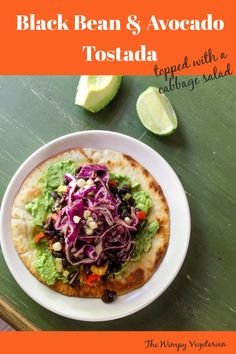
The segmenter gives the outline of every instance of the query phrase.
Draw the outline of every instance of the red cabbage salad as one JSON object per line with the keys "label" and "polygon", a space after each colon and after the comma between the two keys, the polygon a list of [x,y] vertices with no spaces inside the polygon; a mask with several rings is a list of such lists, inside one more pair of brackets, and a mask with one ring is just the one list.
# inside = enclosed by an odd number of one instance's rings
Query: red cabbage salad
{"label": "red cabbage salad", "polygon": [[[37,258],[35,264],[36,269],[43,281],[52,286],[58,279],[74,288],[84,285],[95,286],[117,276],[121,276],[128,263],[137,261],[141,258],[142,254],[150,249],[153,237],[156,233],[159,227],[157,220],[150,220],[149,215],[152,204],[151,200],[147,192],[143,190],[137,181],[132,181],[125,175],[111,173],[105,165],[95,164],[82,164],[78,167],[75,162],[68,160],[54,163],[49,166],[40,181],[42,185],[42,194],[26,204],[26,210],[32,215],[34,226],[34,244],[37,249]],[[114,291],[106,289],[102,298],[104,302],[112,302],[116,295]]]}

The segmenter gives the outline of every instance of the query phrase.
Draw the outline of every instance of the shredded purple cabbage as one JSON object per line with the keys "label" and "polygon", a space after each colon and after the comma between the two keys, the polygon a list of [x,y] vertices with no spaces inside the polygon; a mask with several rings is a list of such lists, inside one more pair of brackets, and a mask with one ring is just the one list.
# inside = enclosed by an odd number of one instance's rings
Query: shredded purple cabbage
{"label": "shredded purple cabbage", "polygon": [[[131,208],[131,217],[128,223],[123,220],[119,214],[119,206],[121,202],[120,197],[114,197],[110,191],[109,186],[109,173],[106,167],[102,165],[91,164],[83,166],[77,175],[66,174],[64,177],[68,184],[64,197],[66,204],[59,212],[55,224],[55,229],[63,231],[65,239],[65,251],[67,260],[73,265],[86,264],[100,264],[102,260],[106,260],[110,257],[118,263],[124,263],[131,258],[135,247],[135,243],[132,239],[130,232],[137,231],[138,220],[135,214],[134,208]],[[84,213],[87,210],[90,216],[97,225],[92,234],[86,233],[87,224],[87,220]],[[79,188],[77,182],[79,179],[90,180],[92,185],[85,185]]]}

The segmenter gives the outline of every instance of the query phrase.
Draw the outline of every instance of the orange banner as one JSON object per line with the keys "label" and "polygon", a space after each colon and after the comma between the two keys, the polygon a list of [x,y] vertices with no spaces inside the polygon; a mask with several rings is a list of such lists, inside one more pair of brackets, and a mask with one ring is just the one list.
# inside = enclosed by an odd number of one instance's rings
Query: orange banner
{"label": "orange banner", "polygon": [[11,332],[0,334],[1,344],[1,349],[8,353],[40,354],[45,353],[69,353],[75,352],[90,354],[103,354],[110,353],[114,354],[129,353],[142,354],[155,353],[168,354],[179,353],[194,354],[198,353],[205,354],[235,354],[236,350],[236,339],[235,332],[156,332],[152,331],[146,332],[140,332],[19,332],[15,333]]}
{"label": "orange banner", "polygon": [[69,0],[36,0],[9,0],[1,3],[0,20],[1,45],[0,68],[0,74],[50,74],[110,74],[159,75],[169,71],[174,71],[176,75],[202,74],[206,73],[218,76],[230,75],[234,73],[236,60],[236,50],[233,40],[235,31],[233,18],[235,4],[233,0],[218,1],[206,0],[200,0],[194,3],[188,0],[170,1],[148,0],[139,2],[131,0],[112,2],[108,0],[89,0],[85,1]]}

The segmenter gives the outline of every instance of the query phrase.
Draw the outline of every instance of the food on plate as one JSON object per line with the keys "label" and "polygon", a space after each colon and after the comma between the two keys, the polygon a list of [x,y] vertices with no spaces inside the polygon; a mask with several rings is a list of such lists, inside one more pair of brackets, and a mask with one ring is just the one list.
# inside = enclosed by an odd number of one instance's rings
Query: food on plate
{"label": "food on plate", "polygon": [[168,247],[169,235],[169,214],[167,202],[160,187],[148,171],[131,157],[122,153],[108,150],[97,150],[81,148],[64,152],[49,159],[36,167],[23,183],[14,201],[11,216],[11,228],[14,244],[19,255],[26,266],[42,283],[59,292],[69,296],[90,297],[100,297],[105,303],[110,303],[119,295],[124,294],[140,287],[150,278],[161,262]]}
{"label": "food on plate", "polygon": [[165,94],[159,93],[158,87],[149,87],[139,96],[136,105],[137,112],[140,119],[145,128],[158,135],[168,135],[175,131],[178,124],[176,115],[174,110],[169,100]]}
{"label": "food on plate", "polygon": [[116,95],[119,89],[121,84],[122,78],[121,76],[103,75],[82,75],[80,78],[75,99],[75,104],[76,104],[94,113],[100,110],[110,103],[110,102]]}

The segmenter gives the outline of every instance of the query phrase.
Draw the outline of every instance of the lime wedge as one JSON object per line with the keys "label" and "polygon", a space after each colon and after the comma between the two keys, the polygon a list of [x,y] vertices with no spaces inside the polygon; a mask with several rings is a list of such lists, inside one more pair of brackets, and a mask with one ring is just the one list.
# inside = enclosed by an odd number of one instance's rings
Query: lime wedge
{"label": "lime wedge", "polygon": [[79,82],[75,99],[75,104],[76,104],[94,113],[102,109],[114,98],[118,91],[121,83],[122,78],[121,76],[103,75],[82,75]]}
{"label": "lime wedge", "polygon": [[172,133],[177,127],[177,118],[174,110],[168,98],[164,94],[160,94],[157,87],[149,87],[139,96],[136,105],[137,112],[140,119],[145,128],[158,135],[167,135]]}

